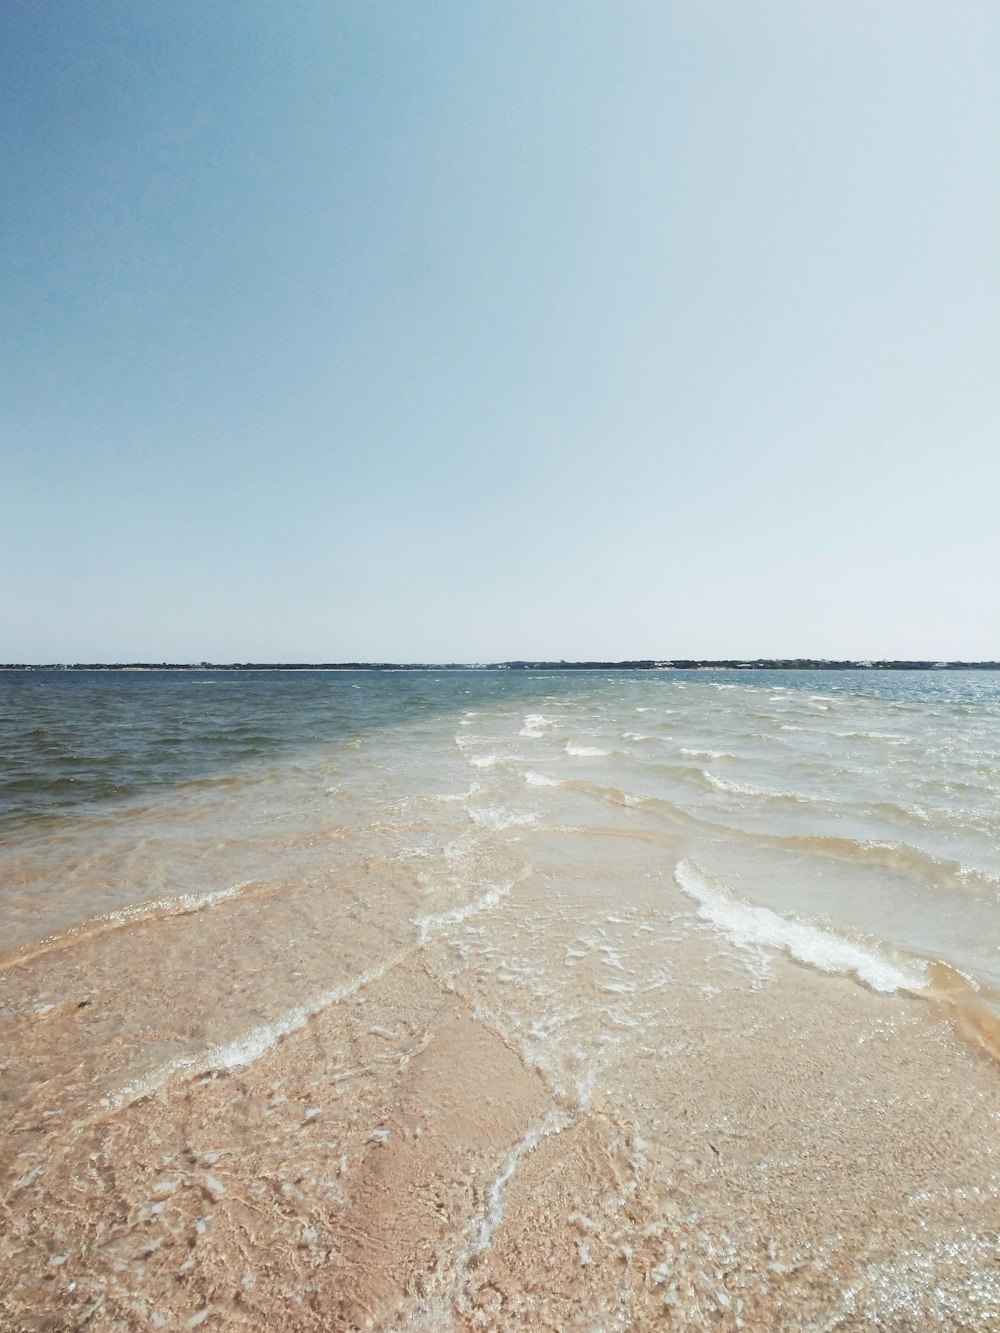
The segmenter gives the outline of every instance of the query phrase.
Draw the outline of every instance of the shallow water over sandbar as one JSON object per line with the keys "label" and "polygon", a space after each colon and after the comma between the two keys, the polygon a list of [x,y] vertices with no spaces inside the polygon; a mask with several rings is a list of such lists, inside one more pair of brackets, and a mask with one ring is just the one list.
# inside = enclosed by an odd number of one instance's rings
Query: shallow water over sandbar
{"label": "shallow water over sandbar", "polygon": [[198,673],[0,677],[6,753],[0,855],[2,1091],[0,1321],[12,1329],[990,1329],[1000,1322],[999,1034],[1000,684],[990,673],[469,673]]}

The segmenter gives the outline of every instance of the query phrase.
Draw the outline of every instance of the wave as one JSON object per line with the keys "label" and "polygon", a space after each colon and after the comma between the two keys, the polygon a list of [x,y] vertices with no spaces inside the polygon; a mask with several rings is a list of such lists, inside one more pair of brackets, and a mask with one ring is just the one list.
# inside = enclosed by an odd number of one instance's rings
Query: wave
{"label": "wave", "polygon": [[706,784],[713,789],[723,793],[770,797],[798,799],[793,793],[776,792],[767,790],[751,784],[742,783],[720,778],[710,772],[699,770]]}
{"label": "wave", "polygon": [[907,745],[911,744],[910,738],[893,733],[874,731],[854,730],[856,731],[831,731],[830,734],[840,739],[855,740],[877,740],[896,745]]}
{"label": "wave", "polygon": [[481,790],[481,784],[478,782],[473,782],[465,793],[445,793],[432,795],[427,799],[433,802],[446,804],[451,803],[461,803],[473,797],[477,792]]}
{"label": "wave", "polygon": [[[904,827],[924,826],[930,823],[930,817],[924,809],[915,805],[905,805],[892,801],[847,800],[822,794],[812,794],[804,791],[776,790],[720,777],[706,770],[697,770],[698,776],[707,787],[720,794],[754,797],[772,804],[789,808],[804,807],[814,808],[819,807],[839,814],[846,808],[852,808],[867,817],[879,818]],[[686,776],[693,776],[692,770],[678,769],[677,773]]]}
{"label": "wave", "polygon": [[568,741],[565,748],[567,754],[579,757],[607,757],[611,752],[597,747],[580,745]]}
{"label": "wave", "polygon": [[757,842],[832,859],[906,873],[937,888],[946,886],[956,890],[969,890],[989,894],[1000,893],[1000,875],[970,866],[956,860],[940,857],[906,843],[880,840],[859,840],[833,835],[788,835],[754,832],[743,835]]}
{"label": "wave", "polygon": [[[779,790],[761,787],[755,784],[722,778],[706,770],[701,770],[701,776],[705,784],[714,791],[724,794],[749,796],[788,806],[837,806],[843,803],[833,798],[799,791]],[[898,814],[908,814],[902,807],[893,806],[892,809]],[[885,803],[887,809],[891,803]]]}
{"label": "wave", "polygon": [[[1000,874],[932,853],[907,842],[888,839],[855,839],[833,834],[784,834],[739,827],[700,816],[689,809],[657,796],[634,796],[589,784],[580,784],[580,789],[615,803],[663,811],[672,816],[682,815],[694,825],[717,833],[722,832],[745,841],[862,865],[905,873],[933,887],[1000,896]],[[919,814],[887,801],[867,808],[867,812],[913,828]],[[779,798],[806,804],[823,803],[822,799],[788,794]],[[700,770],[678,769],[673,771],[682,776],[700,775]]]}
{"label": "wave", "polygon": [[[789,791],[779,791],[763,788],[753,784],[720,777],[704,768],[694,764],[668,764],[659,763],[649,766],[656,772],[666,777],[680,780],[694,784],[704,791],[732,795],[750,796],[784,804],[799,805],[833,804],[827,798]],[[709,752],[684,749],[678,752],[689,758],[709,756]],[[732,753],[711,752],[712,758],[736,758]]]}
{"label": "wave", "polygon": [[929,985],[926,969],[914,962],[904,966],[871,945],[866,947],[832,931],[784,917],[766,908],[743,902],[709,879],[706,873],[690,861],[684,860],[675,866],[674,879],[679,888],[699,904],[699,916],[722,930],[733,943],[741,947],[761,945],[784,952],[796,960],[830,974],[851,975],[871,989],[882,993],[903,992],[920,993]]}
{"label": "wave", "polygon": [[[559,784],[564,789],[597,799],[608,804],[656,814],[662,823],[680,824],[687,832],[718,827],[689,814],[683,807],[658,797],[635,794],[613,787],[606,787],[579,779],[568,779]],[[599,826],[588,826],[588,832],[621,836],[662,837],[666,835],[665,830],[642,828],[609,829]]]}
{"label": "wave", "polygon": [[[701,816],[687,806],[659,796],[637,794],[576,779],[570,779],[558,784],[565,788],[609,803],[660,815],[673,823],[680,821],[690,829],[701,829],[714,835],[726,834],[741,841],[856,864],[867,868],[884,869],[904,873],[936,888],[946,887],[956,891],[1000,896],[1000,875],[956,860],[936,856],[904,841],[855,839],[831,834],[783,834],[739,827]],[[705,778],[702,770],[694,768],[669,769],[672,775],[699,780]],[[906,814],[901,808],[892,806],[882,813]]]}
{"label": "wave", "polygon": [[524,719],[522,727],[518,734],[523,737],[536,738],[543,736],[546,729],[556,725],[554,721],[539,714],[527,714]]}
{"label": "wave", "polygon": [[577,779],[568,779],[559,784],[567,790],[594,797],[612,804],[621,805],[630,804],[632,799],[629,795],[616,788],[599,786],[589,782]]}
{"label": "wave", "polygon": [[536,772],[526,771],[524,775],[525,782],[530,786],[545,787],[557,787],[563,784],[558,780]]}
{"label": "wave", "polygon": [[477,825],[497,831],[501,831],[511,827],[535,823],[537,816],[531,811],[519,811],[499,806],[469,806],[468,811],[469,818]]}
{"label": "wave", "polygon": [[155,920],[163,920],[198,912],[238,898],[250,891],[264,888],[264,882],[250,879],[222,889],[160,897],[146,900],[80,921],[53,935],[27,941],[4,954],[0,954],[0,968],[30,962],[41,956],[91,939],[110,931]]}

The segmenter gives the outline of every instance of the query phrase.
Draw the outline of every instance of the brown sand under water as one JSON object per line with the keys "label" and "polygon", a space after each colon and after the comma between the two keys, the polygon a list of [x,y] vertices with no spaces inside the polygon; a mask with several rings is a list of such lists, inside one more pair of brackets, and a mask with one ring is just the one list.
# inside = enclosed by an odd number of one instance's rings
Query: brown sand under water
{"label": "brown sand under water", "polygon": [[[7,1330],[704,1329],[988,1329],[1000,1326],[1000,1081],[994,1061],[956,1029],[952,1011],[913,997],[875,994],[847,978],[817,973],[778,955],[766,970],[697,917],[669,874],[683,845],[608,828],[581,841],[556,828],[487,832],[443,857],[366,856],[294,891],[272,881],[185,915],[151,913],[11,963],[0,982],[4,1082],[0,1251],[0,1326]],[[468,893],[461,903],[434,889],[458,859]]]}

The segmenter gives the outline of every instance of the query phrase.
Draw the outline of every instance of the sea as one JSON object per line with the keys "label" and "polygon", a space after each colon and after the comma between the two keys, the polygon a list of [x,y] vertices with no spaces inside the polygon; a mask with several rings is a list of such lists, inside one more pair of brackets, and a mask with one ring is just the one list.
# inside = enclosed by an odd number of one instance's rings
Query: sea
{"label": "sea", "polygon": [[1000,1329],[1000,674],[988,671],[477,669],[0,671],[0,1327],[7,1329],[967,1329]]}

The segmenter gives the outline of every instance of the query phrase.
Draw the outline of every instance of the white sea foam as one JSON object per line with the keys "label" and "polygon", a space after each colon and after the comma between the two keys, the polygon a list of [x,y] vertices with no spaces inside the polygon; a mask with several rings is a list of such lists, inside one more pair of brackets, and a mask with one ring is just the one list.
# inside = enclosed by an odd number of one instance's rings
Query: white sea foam
{"label": "white sea foam", "polygon": [[481,768],[488,768],[493,767],[502,762],[500,758],[494,751],[483,755],[470,756],[469,763],[474,766]]}
{"label": "white sea foam", "polygon": [[[413,953],[413,946],[395,952],[380,963],[364,970],[340,985],[326,990],[269,1021],[255,1026],[231,1040],[198,1052],[179,1055],[101,1098],[101,1104],[106,1110],[116,1111],[143,1097],[152,1095],[174,1078],[243,1068],[266,1056],[285,1037],[305,1027],[312,1017],[350,997],[370,983],[379,980]],[[417,948],[422,948],[451,926],[462,923],[471,916],[494,907],[510,892],[517,880],[512,879],[492,885],[480,896],[446,911],[411,919],[418,932]]]}
{"label": "white sea foam", "polygon": [[764,788],[748,783],[742,783],[720,778],[706,770],[704,774],[705,779],[711,787],[722,793],[760,797],[780,801],[788,801],[804,803],[823,804],[824,798],[803,792],[783,791]]}
{"label": "white sea foam", "polygon": [[282,1038],[304,1027],[313,1016],[351,996],[367,984],[381,978],[407,956],[411,950],[403,950],[371,968],[365,970],[341,985],[325,991],[268,1022],[253,1027],[231,1041],[198,1053],[182,1055],[131,1081],[122,1088],[101,1098],[104,1109],[115,1111],[143,1097],[152,1095],[175,1076],[238,1069],[255,1062],[270,1052]]}
{"label": "white sea foam", "polygon": [[568,742],[565,747],[566,752],[572,756],[585,757],[603,757],[611,753],[607,750],[591,746],[583,746]]}
{"label": "white sea foam", "polygon": [[728,794],[735,794],[759,796],[767,796],[776,794],[751,784],[746,784],[720,778],[709,772],[705,772],[704,776],[709,785],[718,791]]}
{"label": "white sea foam", "polygon": [[417,926],[419,933],[419,945],[424,946],[437,935],[451,926],[460,924],[472,916],[495,907],[508,895],[517,881],[509,880],[493,885],[481,896],[442,912],[414,918],[412,923]]}
{"label": "white sea foam", "polygon": [[510,827],[535,823],[537,816],[531,811],[519,811],[499,806],[473,806],[468,809],[469,818],[478,826],[500,831]]}
{"label": "white sea foam", "polygon": [[249,891],[263,887],[259,880],[246,880],[223,888],[196,893],[184,893],[148,899],[75,923],[62,932],[45,937],[14,950],[8,957],[2,959],[4,965],[29,963],[41,955],[70,946],[81,939],[91,937],[124,927],[141,924],[148,921],[192,914],[242,896]]}
{"label": "white sea foam", "polygon": [[730,752],[726,752],[708,749],[703,749],[683,747],[679,747],[678,753],[689,757],[710,760],[732,759],[736,757]]}
{"label": "white sea foam", "polygon": [[524,772],[524,778],[527,784],[531,786],[542,787],[556,787],[561,785],[559,780],[531,771]]}
{"label": "white sea foam", "polygon": [[523,737],[536,738],[541,737],[547,728],[557,725],[553,721],[540,714],[527,714],[524,719],[523,725],[518,734]]}
{"label": "white sea foam", "polygon": [[211,890],[200,893],[185,893],[172,898],[162,898],[139,904],[135,907],[108,914],[108,921],[125,921],[133,917],[142,917],[161,913],[165,915],[184,914],[201,910],[240,896],[249,888],[253,887],[255,882],[248,880],[217,890]]}
{"label": "white sea foam", "polygon": [[523,1156],[536,1148],[543,1138],[562,1131],[571,1123],[571,1119],[565,1112],[550,1110],[539,1125],[530,1130],[514,1147],[509,1154],[503,1168],[487,1189],[485,1216],[476,1224],[474,1236],[469,1246],[468,1255],[470,1259],[478,1256],[490,1246],[494,1234],[502,1219],[503,1195]]}
{"label": "white sea foam", "polygon": [[683,860],[675,866],[674,878],[679,888],[699,904],[699,916],[722,930],[738,946],[762,946],[786,952],[796,959],[827,973],[853,975],[871,989],[882,992],[904,991],[919,992],[928,984],[923,969],[916,963],[899,964],[871,947],[863,947],[831,931],[783,917],[769,909],[742,902],[709,879],[706,873],[690,861]]}

